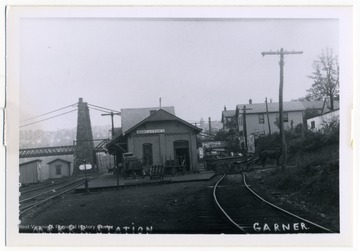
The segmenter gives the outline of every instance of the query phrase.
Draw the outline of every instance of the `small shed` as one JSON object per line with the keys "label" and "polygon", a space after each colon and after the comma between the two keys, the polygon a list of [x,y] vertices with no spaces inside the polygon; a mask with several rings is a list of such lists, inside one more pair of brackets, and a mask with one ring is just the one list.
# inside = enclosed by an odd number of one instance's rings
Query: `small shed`
{"label": "small shed", "polygon": [[36,159],[26,162],[22,163],[19,165],[20,169],[20,183],[23,184],[32,184],[37,183],[42,180],[41,170],[42,166],[42,160],[40,159]]}
{"label": "small shed", "polygon": [[49,178],[51,179],[56,178],[67,177],[71,175],[71,162],[69,161],[58,158],[47,163],[49,166]]}

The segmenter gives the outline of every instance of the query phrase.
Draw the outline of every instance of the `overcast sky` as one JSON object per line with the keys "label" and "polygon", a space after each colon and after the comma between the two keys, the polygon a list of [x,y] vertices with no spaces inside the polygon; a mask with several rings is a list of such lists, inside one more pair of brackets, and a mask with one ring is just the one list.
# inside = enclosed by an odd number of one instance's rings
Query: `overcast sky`
{"label": "overcast sky", "polygon": [[[75,103],[80,96],[88,103],[117,110],[128,108],[159,106],[159,98],[162,97],[162,106],[174,106],[177,116],[191,122],[210,117],[214,120],[221,120],[221,113],[225,104],[228,110],[235,109],[237,104],[248,103],[249,98],[255,103],[264,102],[265,96],[277,103],[279,86],[279,56],[261,56],[261,52],[281,49],[303,51],[303,55],[293,55],[285,56],[284,101],[302,97],[311,86],[312,82],[307,76],[311,74],[313,60],[324,50],[330,47],[337,55],[339,50],[339,25],[336,19],[133,19],[69,19],[43,18],[39,19],[22,19],[20,28],[20,121]],[[76,113],[71,113],[64,116],[21,129],[41,128],[45,130],[54,130],[58,128],[71,128],[76,126]],[[110,124],[110,117],[102,117],[100,112],[91,109],[92,126]],[[120,126],[120,116],[115,121],[115,126]]]}

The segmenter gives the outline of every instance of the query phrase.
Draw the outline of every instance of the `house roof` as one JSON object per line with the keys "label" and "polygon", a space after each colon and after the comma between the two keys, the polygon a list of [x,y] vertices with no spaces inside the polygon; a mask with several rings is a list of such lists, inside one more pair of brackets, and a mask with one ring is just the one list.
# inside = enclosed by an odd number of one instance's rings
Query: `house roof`
{"label": "house roof", "polygon": [[[160,107],[154,107],[150,108],[135,108],[121,109],[121,120],[122,132],[126,132],[131,128],[136,125],[143,120],[151,115],[150,112],[153,111],[159,111]],[[161,109],[166,111],[171,114],[175,115],[175,110],[173,106],[169,106],[171,107],[161,107],[162,108]]]}
{"label": "house roof", "polygon": [[20,166],[28,164],[35,162],[40,162],[44,161],[40,159],[37,159],[33,160],[25,162],[19,164]]}
{"label": "house roof", "polygon": [[[327,97],[327,99],[318,101],[302,101],[302,103],[306,110],[307,109],[321,109],[322,111],[322,113],[326,113],[330,111],[330,101]],[[338,110],[339,108],[339,101],[335,100],[333,103],[334,107],[334,110]]]}
{"label": "house roof", "polygon": [[[246,114],[266,113],[266,104],[264,103],[255,103],[253,104],[241,104],[237,105],[237,111],[242,111],[243,107],[246,106]],[[292,102],[283,102],[283,110],[284,112],[297,111],[301,111],[305,110],[305,108],[302,103],[303,102],[298,101],[294,101]],[[279,112],[279,103],[272,102],[274,103],[268,103],[268,112],[270,113]]]}
{"label": "house roof", "polygon": [[301,101],[305,109],[323,109],[324,103],[324,101]]}
{"label": "house roof", "polygon": [[156,112],[146,118],[127,130],[128,131],[124,131],[124,134],[126,134],[132,131],[144,123],[148,122],[167,121],[176,121],[180,122],[193,129],[199,132],[203,130],[183,120],[167,111],[166,111],[161,108]]}
{"label": "house roof", "polygon": [[73,162],[71,162],[63,159],[57,158],[47,163],[48,164],[50,164],[56,161],[61,161],[69,164]]}

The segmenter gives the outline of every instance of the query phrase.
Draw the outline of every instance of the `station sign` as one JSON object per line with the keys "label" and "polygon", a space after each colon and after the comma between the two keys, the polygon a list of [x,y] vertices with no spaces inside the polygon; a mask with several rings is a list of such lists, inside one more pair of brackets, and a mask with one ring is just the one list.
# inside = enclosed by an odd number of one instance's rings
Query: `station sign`
{"label": "station sign", "polygon": [[92,169],[92,165],[90,164],[83,164],[79,166],[79,170],[86,170],[84,169],[88,170]]}
{"label": "station sign", "polygon": [[165,133],[165,129],[150,129],[148,130],[137,130],[136,133],[139,134],[152,134]]}

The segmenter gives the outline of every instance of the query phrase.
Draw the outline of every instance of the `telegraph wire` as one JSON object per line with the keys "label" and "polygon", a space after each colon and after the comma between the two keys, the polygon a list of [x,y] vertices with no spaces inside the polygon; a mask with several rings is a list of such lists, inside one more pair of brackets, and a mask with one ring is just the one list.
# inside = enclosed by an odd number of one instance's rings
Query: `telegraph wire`
{"label": "telegraph wire", "polygon": [[75,109],[73,110],[59,114],[45,119],[34,122],[24,125],[20,126],[20,128],[34,124],[44,121],[54,118],[70,113],[78,110],[79,109]]}
{"label": "telegraph wire", "polygon": [[72,107],[75,105],[77,105],[77,103],[70,105],[54,110],[40,115],[30,118],[20,121],[20,123],[27,121],[32,120],[36,118],[37,118],[53,113],[67,108]]}

